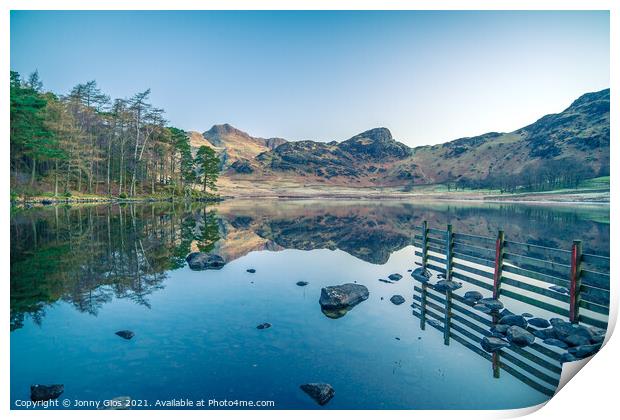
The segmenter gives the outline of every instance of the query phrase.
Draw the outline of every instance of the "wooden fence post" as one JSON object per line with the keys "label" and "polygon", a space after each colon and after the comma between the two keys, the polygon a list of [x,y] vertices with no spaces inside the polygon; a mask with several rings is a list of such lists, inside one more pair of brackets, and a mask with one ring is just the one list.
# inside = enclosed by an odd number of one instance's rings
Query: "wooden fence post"
{"label": "wooden fence post", "polygon": [[425,271],[426,269],[428,257],[428,226],[427,221],[423,221],[422,226],[422,267]]}
{"label": "wooden fence post", "polygon": [[500,295],[501,283],[502,270],[504,249],[504,231],[499,229],[498,234],[496,241],[494,273],[493,294],[493,299],[498,299]]}
{"label": "wooden fence post", "polygon": [[445,307],[444,322],[444,344],[448,346],[450,342],[451,318],[452,294],[451,290],[447,289],[445,293],[446,301]]}
{"label": "wooden fence post", "polygon": [[452,277],[453,253],[453,240],[452,225],[448,223],[446,234],[446,273],[445,277],[447,281],[451,281]]}
{"label": "wooden fence post", "polygon": [[582,244],[580,240],[574,240],[572,245],[571,260],[570,297],[570,308],[569,317],[571,323],[579,323],[579,308],[580,300],[581,276]]}
{"label": "wooden fence post", "polygon": [[421,330],[425,330],[426,318],[427,295],[427,284],[423,282],[421,286],[422,290],[421,294],[420,311],[420,326]]}

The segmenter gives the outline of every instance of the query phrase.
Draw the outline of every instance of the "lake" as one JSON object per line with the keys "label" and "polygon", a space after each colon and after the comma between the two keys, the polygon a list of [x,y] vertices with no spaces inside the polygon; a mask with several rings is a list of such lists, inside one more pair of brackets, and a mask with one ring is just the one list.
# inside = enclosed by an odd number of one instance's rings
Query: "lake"
{"label": "lake", "polygon": [[[441,230],[450,222],[456,232],[493,237],[501,227],[511,241],[570,250],[573,239],[582,239],[584,252],[609,257],[609,206],[382,201],[256,201],[232,200],[213,205],[162,203],[13,209],[11,217],[11,343],[11,402],[30,399],[30,384],[65,384],[61,399],[98,401],[126,395],[152,406],[158,400],[273,401],[276,409],[501,409],[525,407],[545,402],[551,396],[512,372],[494,372],[491,362],[454,339],[446,346],[441,330],[425,327],[412,308],[415,283],[409,273],[421,259],[414,254],[414,229],[424,221]],[[367,286],[370,297],[337,319],[323,314],[318,301],[323,287],[353,282]],[[215,253],[227,262],[221,270],[191,271],[184,259],[192,251]],[[336,396],[322,408],[300,389],[301,383],[329,382]],[[544,310],[516,302],[513,308],[549,318]],[[547,383],[558,377],[554,362],[547,362]],[[393,273],[403,274],[402,280],[389,283],[378,281]],[[114,334],[120,330],[132,330],[136,335],[128,341]],[[406,303],[395,306],[389,298],[399,293]],[[272,328],[256,329],[260,323],[270,323]]]}

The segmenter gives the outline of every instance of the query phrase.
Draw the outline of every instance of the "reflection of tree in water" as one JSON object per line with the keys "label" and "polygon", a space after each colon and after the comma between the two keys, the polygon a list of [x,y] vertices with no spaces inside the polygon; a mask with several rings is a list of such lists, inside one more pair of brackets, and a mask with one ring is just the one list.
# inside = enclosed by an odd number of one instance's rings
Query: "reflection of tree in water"
{"label": "reflection of tree in water", "polygon": [[[47,306],[61,299],[70,303],[80,311],[96,315],[101,306],[115,298],[127,299],[150,308],[148,296],[163,287],[166,271],[183,266],[185,257],[189,252],[197,224],[191,208],[186,206],[157,206],[114,205],[108,206],[46,209],[16,212],[11,219],[11,330],[23,326],[24,314],[29,314],[37,324],[44,317]],[[213,247],[218,238],[215,212],[203,212],[199,237],[205,247]]]}
{"label": "reflection of tree in water", "polygon": [[213,250],[216,243],[220,240],[220,236],[219,232],[220,228],[218,221],[217,213],[214,210],[208,211],[204,208],[202,212],[199,225],[197,227],[197,233],[194,238],[197,242],[198,249],[202,252],[209,252]]}

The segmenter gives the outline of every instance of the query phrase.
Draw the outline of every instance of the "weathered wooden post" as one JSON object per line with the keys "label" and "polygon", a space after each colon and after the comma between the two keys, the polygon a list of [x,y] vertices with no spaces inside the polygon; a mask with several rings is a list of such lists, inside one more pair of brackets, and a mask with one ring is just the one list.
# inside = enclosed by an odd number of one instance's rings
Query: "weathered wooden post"
{"label": "weathered wooden post", "polygon": [[420,326],[421,330],[425,330],[426,318],[427,293],[427,285],[426,283],[422,283],[421,288],[422,288],[420,306]]}
{"label": "weathered wooden post", "polygon": [[495,378],[499,378],[500,376],[500,356],[499,351],[497,351],[492,353],[492,361],[493,377]]}
{"label": "weathered wooden post", "polygon": [[446,272],[445,277],[447,281],[451,281],[452,279],[453,252],[453,240],[452,225],[448,223],[446,234]]}
{"label": "weathered wooden post", "polygon": [[428,258],[428,226],[427,221],[423,221],[422,226],[422,268],[426,271],[426,267]]}
{"label": "weathered wooden post", "polygon": [[570,288],[570,306],[569,317],[571,323],[579,323],[579,307],[580,301],[581,279],[582,244],[580,240],[574,240],[573,242],[571,255]]}
{"label": "weathered wooden post", "polygon": [[503,263],[504,245],[504,231],[499,229],[498,234],[496,241],[495,253],[494,275],[493,292],[493,298],[498,299],[500,295],[501,287],[502,267]]}
{"label": "weathered wooden post", "polygon": [[450,342],[451,316],[452,291],[448,288],[445,293],[446,301],[445,305],[444,324],[444,344],[449,346]]}

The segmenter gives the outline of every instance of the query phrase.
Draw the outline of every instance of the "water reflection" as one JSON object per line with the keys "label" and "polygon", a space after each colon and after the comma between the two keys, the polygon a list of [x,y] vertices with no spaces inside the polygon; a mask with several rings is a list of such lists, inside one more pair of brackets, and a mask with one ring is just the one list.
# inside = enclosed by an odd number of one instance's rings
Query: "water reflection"
{"label": "water reflection", "polygon": [[415,204],[399,202],[286,202],[257,202],[229,201],[213,207],[186,204],[156,203],[145,205],[114,205],[83,207],[52,207],[14,211],[11,218],[11,330],[21,328],[27,314],[40,324],[49,305],[60,300],[69,302],[79,311],[96,315],[100,307],[113,299],[127,299],[149,308],[149,295],[163,288],[167,272],[184,266],[186,254],[193,251],[215,252],[229,262],[254,251],[292,249],[304,250],[325,249],[344,251],[362,260],[376,264],[385,264],[392,253],[413,243],[414,227],[424,220],[434,225],[452,223],[456,230],[491,237],[502,226],[514,241],[565,248],[576,238],[584,240],[584,251],[599,255],[609,255],[609,207],[552,207],[509,204]]}

